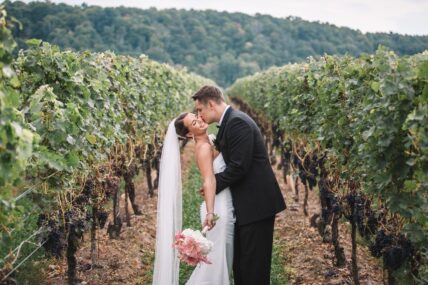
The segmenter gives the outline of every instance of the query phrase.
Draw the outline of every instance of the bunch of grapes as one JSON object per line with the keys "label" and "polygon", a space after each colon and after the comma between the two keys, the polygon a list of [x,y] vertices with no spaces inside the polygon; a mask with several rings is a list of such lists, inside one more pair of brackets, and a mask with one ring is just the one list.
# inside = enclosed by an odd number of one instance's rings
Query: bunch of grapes
{"label": "bunch of grapes", "polygon": [[67,225],[73,225],[75,232],[76,237],[81,238],[82,238],[84,233],[88,228],[89,223],[88,222],[87,217],[87,213],[77,208],[72,208],[70,209],[65,211],[64,215],[65,219]]}
{"label": "bunch of grapes", "polygon": [[44,226],[46,228],[46,232],[42,236],[42,240],[43,246],[47,253],[50,254],[56,258],[61,258],[64,250],[66,246],[66,233],[63,226],[59,222],[58,217],[49,217],[45,214],[40,214],[38,218],[37,225],[40,227]]}
{"label": "bunch of grapes", "polygon": [[322,176],[319,180],[318,184],[320,193],[320,197],[322,206],[321,213],[322,219],[327,223],[329,223],[333,214],[338,215],[341,213],[341,209],[339,200],[333,191],[330,189],[329,184],[327,177]]}
{"label": "bunch of grapes", "polygon": [[382,229],[383,230],[378,231],[376,235],[374,244],[370,245],[370,250],[373,256],[376,257],[381,257],[383,249],[393,244],[393,236],[385,233],[386,232]]}
{"label": "bunch of grapes", "polygon": [[112,165],[112,169],[114,176],[122,177],[121,176],[123,175],[123,171],[122,166],[121,164],[114,164]]}
{"label": "bunch of grapes", "polygon": [[319,173],[318,168],[319,164],[318,159],[317,150],[314,150],[310,155],[305,158],[304,164],[306,172],[307,181],[310,189],[313,190],[313,189],[316,185],[317,181],[316,178],[318,177]]}
{"label": "bunch of grapes", "polygon": [[[354,193],[349,193],[345,198],[346,201],[349,207],[349,212],[348,210],[345,216],[350,222],[354,222],[358,225],[362,225],[364,217],[364,203],[362,198],[360,194]],[[355,210],[355,215],[354,212],[354,208]]]}
{"label": "bunch of grapes", "polygon": [[283,168],[283,171],[284,175],[289,175],[290,173],[290,168],[292,153],[292,142],[289,138],[288,140],[284,142],[281,146],[281,162],[278,166],[278,170],[279,169]]}
{"label": "bunch of grapes", "polygon": [[272,148],[277,148],[277,149],[281,148],[281,140],[284,134],[284,133],[279,127],[277,124],[272,124],[272,127],[271,125],[273,139],[272,140]]}
{"label": "bunch of grapes", "polygon": [[88,204],[90,198],[87,196],[83,194],[80,194],[73,200],[72,205],[75,207],[83,208],[86,204]]}
{"label": "bunch of grapes", "polygon": [[101,209],[97,211],[97,217],[98,223],[101,229],[103,229],[104,228],[108,218],[108,213],[103,209]]}
{"label": "bunch of grapes", "polygon": [[[345,197],[347,201],[350,208],[346,216],[349,221],[354,221],[357,225],[359,233],[364,237],[368,239],[372,235],[374,234],[379,226],[381,220],[383,216],[381,211],[374,211],[371,206],[371,200],[367,197],[361,194],[351,193]],[[355,218],[352,214],[352,210],[355,206],[356,213]]]}
{"label": "bunch of grapes", "polygon": [[373,256],[378,257],[382,256],[385,268],[391,271],[394,271],[398,269],[415,254],[415,250],[411,243],[405,236],[401,234],[397,235],[391,234],[386,234],[384,230],[380,230],[376,235],[375,242],[370,246],[370,250]]}
{"label": "bunch of grapes", "polygon": [[159,179],[160,163],[162,152],[163,145],[160,143],[152,163],[152,167],[156,170],[156,177],[154,181],[154,188],[157,189],[158,187]]}
{"label": "bunch of grapes", "polygon": [[92,179],[94,178],[89,178],[91,179],[87,179],[86,183],[85,181],[84,189],[82,193],[84,195],[88,197],[91,197],[93,195],[94,191],[95,184]]}

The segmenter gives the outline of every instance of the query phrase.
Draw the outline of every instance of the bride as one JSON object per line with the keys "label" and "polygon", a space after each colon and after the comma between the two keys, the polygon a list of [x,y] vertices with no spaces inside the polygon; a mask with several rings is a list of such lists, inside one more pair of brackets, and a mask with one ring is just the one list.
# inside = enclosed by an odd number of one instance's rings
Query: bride
{"label": "bride", "polygon": [[[229,284],[229,276],[232,268],[233,252],[234,226],[235,220],[230,189],[225,189],[216,195],[216,182],[214,173],[222,172],[226,166],[221,153],[214,151],[209,139],[207,132],[208,125],[192,113],[183,113],[169,124],[164,143],[161,160],[158,196],[156,250],[153,284],[162,285],[179,284],[179,262],[176,250],[172,247],[176,232],[181,231],[182,221],[182,191],[179,139],[193,138],[195,142],[195,151],[196,161],[203,179],[204,200],[200,209],[201,227],[208,226],[207,238],[215,244],[207,259],[213,264],[201,264],[196,267],[186,284],[217,285]],[[214,213],[220,217],[218,221],[214,222]]]}

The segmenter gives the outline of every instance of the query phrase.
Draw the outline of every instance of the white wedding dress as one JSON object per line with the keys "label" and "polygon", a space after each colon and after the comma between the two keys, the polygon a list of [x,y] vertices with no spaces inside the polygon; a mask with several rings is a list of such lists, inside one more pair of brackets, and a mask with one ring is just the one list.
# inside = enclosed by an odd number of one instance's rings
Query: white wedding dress
{"label": "white wedding dress", "polygon": [[[219,217],[214,228],[207,232],[207,239],[211,240],[214,244],[212,251],[208,254],[208,260],[213,264],[205,264],[203,263],[196,266],[190,278],[185,285],[229,285],[229,277],[232,269],[233,253],[233,244],[235,219],[231,193],[228,187],[215,196],[215,204],[214,211]],[[215,173],[222,172],[226,166],[225,162],[221,153],[213,160],[213,168]],[[206,215],[206,209],[205,202],[203,202],[200,208],[201,225],[203,223]]]}

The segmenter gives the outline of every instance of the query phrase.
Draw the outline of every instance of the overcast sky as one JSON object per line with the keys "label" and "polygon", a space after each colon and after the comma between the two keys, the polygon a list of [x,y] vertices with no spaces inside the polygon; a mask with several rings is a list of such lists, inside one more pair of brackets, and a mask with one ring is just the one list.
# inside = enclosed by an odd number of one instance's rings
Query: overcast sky
{"label": "overcast sky", "polygon": [[256,1],[252,0],[88,0],[84,1],[76,0],[51,0],[51,2],[62,2],[73,5],[79,5],[84,2],[89,5],[108,6],[123,6],[144,8],[155,7],[159,9],[166,8],[177,8],[205,10],[210,9],[233,12],[241,12],[252,15],[256,13],[269,14],[278,17],[297,16],[310,21],[319,21],[323,23],[327,22],[339,26],[345,26],[365,32],[395,32],[403,34],[422,35],[428,35],[428,0],[261,0]]}

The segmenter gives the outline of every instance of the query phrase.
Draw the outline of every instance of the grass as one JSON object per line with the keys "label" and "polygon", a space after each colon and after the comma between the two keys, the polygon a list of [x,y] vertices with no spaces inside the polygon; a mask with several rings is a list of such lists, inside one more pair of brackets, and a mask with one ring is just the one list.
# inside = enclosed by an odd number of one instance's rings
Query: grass
{"label": "grass", "polygon": [[270,285],[284,285],[288,284],[288,276],[287,269],[285,265],[286,263],[286,253],[285,255],[286,246],[285,241],[280,238],[276,233],[274,237],[272,257],[271,276]]}

